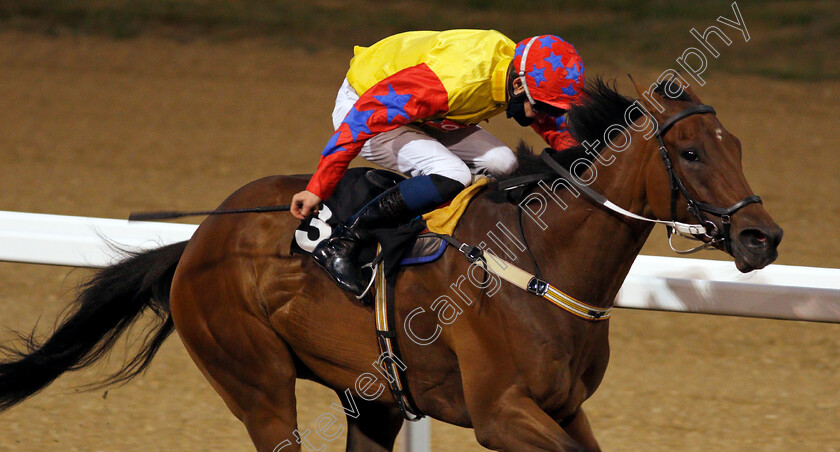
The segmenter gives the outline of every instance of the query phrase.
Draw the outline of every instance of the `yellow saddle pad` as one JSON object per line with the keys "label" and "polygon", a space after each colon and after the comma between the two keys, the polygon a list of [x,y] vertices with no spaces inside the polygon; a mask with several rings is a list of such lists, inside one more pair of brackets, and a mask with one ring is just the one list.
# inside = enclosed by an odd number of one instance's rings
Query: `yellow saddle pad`
{"label": "yellow saddle pad", "polygon": [[471,200],[480,192],[483,187],[489,183],[489,178],[481,178],[462,191],[453,199],[449,205],[432,211],[422,216],[425,221],[429,230],[434,233],[451,235],[457,225],[460,218]]}

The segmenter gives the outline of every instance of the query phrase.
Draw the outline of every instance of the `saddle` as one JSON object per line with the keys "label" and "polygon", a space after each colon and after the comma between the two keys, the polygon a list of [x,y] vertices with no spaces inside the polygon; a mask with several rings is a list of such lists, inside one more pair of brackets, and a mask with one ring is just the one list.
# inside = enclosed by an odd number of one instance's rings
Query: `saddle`
{"label": "saddle", "polygon": [[[487,179],[481,179],[457,196],[452,202],[397,228],[371,231],[381,246],[380,254],[388,270],[403,266],[419,265],[432,262],[441,257],[445,251],[448,243],[438,234],[451,234],[469,201],[486,183]],[[405,179],[402,175],[386,170],[366,168],[349,169],[337,186],[332,197],[323,203],[318,213],[311,215],[303,220],[295,232],[291,245],[291,254],[310,254],[319,242],[329,237],[337,226],[360,209],[373,198]],[[376,243],[361,252],[360,262],[372,262],[377,256]]]}

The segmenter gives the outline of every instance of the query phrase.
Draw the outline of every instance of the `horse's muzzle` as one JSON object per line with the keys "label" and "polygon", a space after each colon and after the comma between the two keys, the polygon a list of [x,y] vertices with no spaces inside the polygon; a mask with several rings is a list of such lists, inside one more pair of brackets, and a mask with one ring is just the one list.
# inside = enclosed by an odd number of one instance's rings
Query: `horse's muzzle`
{"label": "horse's muzzle", "polygon": [[783,230],[774,223],[772,225],[752,226],[740,229],[732,239],[732,253],[738,270],[744,273],[763,268],[775,261],[778,255],[777,248],[783,236]]}

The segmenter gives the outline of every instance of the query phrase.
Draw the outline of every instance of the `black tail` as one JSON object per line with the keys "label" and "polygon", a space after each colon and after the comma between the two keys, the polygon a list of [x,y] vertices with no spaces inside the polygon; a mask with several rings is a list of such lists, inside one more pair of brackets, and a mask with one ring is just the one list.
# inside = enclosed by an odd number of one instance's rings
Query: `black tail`
{"label": "black tail", "polygon": [[83,286],[71,309],[50,337],[41,343],[35,337],[34,333],[23,337],[23,347],[19,349],[3,346],[4,358],[0,365],[0,411],[10,408],[46,387],[64,372],[88,366],[105,355],[124,331],[149,308],[155,313],[157,320],[148,332],[139,351],[122,365],[121,369],[94,388],[127,381],[144,371],[162,344],[174,328],[169,308],[169,293],[175,269],[188,242],[182,242],[149,251],[130,254],[125,260],[101,270]]}

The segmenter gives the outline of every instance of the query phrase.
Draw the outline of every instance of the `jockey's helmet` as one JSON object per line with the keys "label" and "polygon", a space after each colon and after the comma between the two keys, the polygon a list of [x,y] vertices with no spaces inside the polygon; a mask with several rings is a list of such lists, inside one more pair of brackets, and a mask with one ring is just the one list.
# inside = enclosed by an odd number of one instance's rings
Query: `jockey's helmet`
{"label": "jockey's helmet", "polygon": [[552,35],[542,35],[528,38],[518,43],[515,49],[515,56],[513,62],[513,70],[522,82],[525,94],[532,105],[546,104],[554,109],[569,110],[571,104],[577,103],[584,84],[584,66],[581,58],[573,46],[559,37]]}

